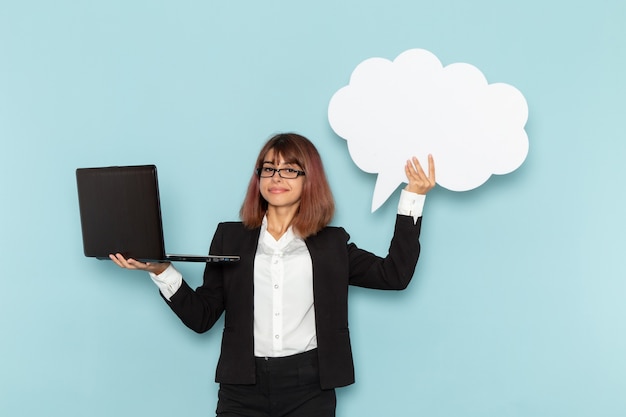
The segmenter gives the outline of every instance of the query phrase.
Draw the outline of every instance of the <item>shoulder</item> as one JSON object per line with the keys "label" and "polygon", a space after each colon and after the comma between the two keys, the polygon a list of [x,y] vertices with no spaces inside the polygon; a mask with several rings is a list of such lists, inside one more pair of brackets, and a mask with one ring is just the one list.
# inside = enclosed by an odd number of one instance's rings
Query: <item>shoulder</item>
{"label": "shoulder", "polygon": [[221,222],[218,225],[212,240],[212,252],[222,252],[237,253],[244,251],[253,250],[250,248],[255,248],[258,239],[260,228],[250,229],[245,226],[240,222]]}
{"label": "shoulder", "polygon": [[245,226],[242,222],[236,221],[219,222],[218,224],[216,234],[224,234],[229,236],[238,235],[254,234],[259,232],[260,228],[251,229]]}
{"label": "shoulder", "polygon": [[339,242],[346,243],[349,239],[349,235],[344,228],[335,226],[326,226],[316,234],[305,239],[309,242],[314,242],[326,244],[332,242]]}
{"label": "shoulder", "polygon": [[235,230],[245,229],[245,228],[242,222],[238,221],[228,221],[226,222],[220,222],[218,225],[218,229]]}

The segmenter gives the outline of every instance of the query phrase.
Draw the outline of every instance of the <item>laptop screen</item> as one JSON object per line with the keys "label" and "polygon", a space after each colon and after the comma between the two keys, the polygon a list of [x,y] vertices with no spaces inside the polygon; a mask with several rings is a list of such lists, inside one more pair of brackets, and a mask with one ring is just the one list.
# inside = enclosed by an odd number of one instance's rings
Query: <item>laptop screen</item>
{"label": "laptop screen", "polygon": [[165,253],[156,169],[154,165],[92,168],[78,168],[76,173],[83,242],[85,256],[108,260],[108,254],[120,252],[126,257],[138,259],[164,259]]}

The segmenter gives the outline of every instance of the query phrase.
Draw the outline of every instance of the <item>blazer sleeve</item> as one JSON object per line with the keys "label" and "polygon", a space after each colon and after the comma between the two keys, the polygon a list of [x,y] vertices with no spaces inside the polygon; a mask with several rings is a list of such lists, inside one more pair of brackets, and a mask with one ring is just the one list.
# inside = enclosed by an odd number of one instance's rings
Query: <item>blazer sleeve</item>
{"label": "blazer sleeve", "polygon": [[419,238],[422,218],[418,218],[415,222],[412,216],[397,215],[393,237],[386,257],[382,258],[359,248],[353,243],[348,243],[349,271],[349,281],[351,285],[377,289],[396,290],[401,290],[407,287],[413,276],[420,252]]}
{"label": "blazer sleeve", "polygon": [[[187,327],[199,333],[205,332],[212,328],[224,311],[223,263],[207,263],[205,268],[202,286],[194,290],[184,281],[178,290],[170,299],[168,305]],[[213,238],[210,249],[210,253],[222,253],[221,244],[223,240],[223,228],[220,223]]]}

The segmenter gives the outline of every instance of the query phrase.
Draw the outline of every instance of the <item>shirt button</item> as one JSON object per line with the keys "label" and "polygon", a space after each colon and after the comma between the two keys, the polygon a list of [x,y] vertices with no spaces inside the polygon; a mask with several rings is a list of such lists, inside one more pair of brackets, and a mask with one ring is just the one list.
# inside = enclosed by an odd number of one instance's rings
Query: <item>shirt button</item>
{"label": "shirt button", "polygon": [[277,285],[274,285],[274,288],[277,289],[279,288],[279,285],[275,284]]}
{"label": "shirt button", "polygon": [[275,339],[279,339],[279,335],[275,335]]}

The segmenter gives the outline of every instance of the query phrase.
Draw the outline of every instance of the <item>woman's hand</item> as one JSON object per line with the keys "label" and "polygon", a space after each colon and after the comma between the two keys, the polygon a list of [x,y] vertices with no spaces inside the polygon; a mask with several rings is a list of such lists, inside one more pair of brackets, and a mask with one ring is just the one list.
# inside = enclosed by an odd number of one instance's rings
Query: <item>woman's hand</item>
{"label": "woman's hand", "polygon": [[435,177],[435,166],[433,157],[429,153],[428,158],[428,175],[426,175],[417,158],[413,156],[412,160],[407,160],[405,167],[405,172],[408,180],[408,184],[405,188],[406,191],[424,195],[430,191],[436,184]]}
{"label": "woman's hand", "polygon": [[116,264],[122,268],[133,270],[142,270],[147,272],[151,272],[158,275],[167,269],[170,264],[169,262],[157,263],[145,263],[135,260],[131,258],[126,259],[122,254],[118,253],[114,255],[110,253],[109,258]]}

